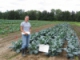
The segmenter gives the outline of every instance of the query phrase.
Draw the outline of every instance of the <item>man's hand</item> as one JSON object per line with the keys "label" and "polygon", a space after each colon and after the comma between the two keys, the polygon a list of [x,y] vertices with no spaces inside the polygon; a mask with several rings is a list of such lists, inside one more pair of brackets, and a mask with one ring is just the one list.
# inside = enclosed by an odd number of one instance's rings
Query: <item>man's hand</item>
{"label": "man's hand", "polygon": [[25,35],[29,35],[26,33],[25,31]]}

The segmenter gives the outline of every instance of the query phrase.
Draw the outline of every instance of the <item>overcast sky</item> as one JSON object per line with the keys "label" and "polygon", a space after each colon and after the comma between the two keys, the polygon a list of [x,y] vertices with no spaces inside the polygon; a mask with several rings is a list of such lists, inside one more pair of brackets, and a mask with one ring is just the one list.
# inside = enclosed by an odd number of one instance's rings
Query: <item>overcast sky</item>
{"label": "overcast sky", "polygon": [[12,10],[22,9],[26,11],[31,10],[38,10],[42,11],[45,10],[49,11],[53,8],[54,9],[60,9],[64,11],[66,10],[73,11],[80,11],[80,0],[0,0],[0,11],[5,12],[3,11]]}

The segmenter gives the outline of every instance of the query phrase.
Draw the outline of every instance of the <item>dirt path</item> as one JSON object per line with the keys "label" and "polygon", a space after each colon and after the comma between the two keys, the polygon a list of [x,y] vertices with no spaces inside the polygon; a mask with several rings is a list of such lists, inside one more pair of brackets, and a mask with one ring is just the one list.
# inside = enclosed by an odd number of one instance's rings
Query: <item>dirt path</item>
{"label": "dirt path", "polygon": [[[80,26],[77,26],[73,25],[73,28],[77,34],[79,38],[79,45],[80,43]],[[80,60],[80,56],[79,55],[79,60]]]}
{"label": "dirt path", "polygon": [[79,44],[80,42],[80,26],[77,26],[73,25],[73,28],[75,32],[76,32],[79,39]]}
{"label": "dirt path", "polygon": [[73,28],[74,30],[77,34],[80,40],[80,26],[73,25]]}
{"label": "dirt path", "polygon": [[18,60],[16,59],[21,60],[67,60],[69,59],[65,59],[67,58],[63,56],[60,56],[48,57],[44,55],[40,54],[36,55],[27,55],[26,57],[22,57],[20,53],[19,55],[14,58],[10,59],[11,60]]}

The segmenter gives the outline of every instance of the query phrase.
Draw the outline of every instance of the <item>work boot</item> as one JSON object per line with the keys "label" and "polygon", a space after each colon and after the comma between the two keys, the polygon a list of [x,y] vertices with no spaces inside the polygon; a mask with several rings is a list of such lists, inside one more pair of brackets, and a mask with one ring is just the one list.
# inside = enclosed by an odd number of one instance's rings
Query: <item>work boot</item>
{"label": "work boot", "polygon": [[22,49],[21,52],[22,52],[22,56],[25,57],[26,55],[26,53],[25,49]]}
{"label": "work boot", "polygon": [[25,49],[26,53],[26,55],[29,51],[30,50],[26,47]]}
{"label": "work boot", "polygon": [[27,46],[24,50],[24,53],[27,54]]}
{"label": "work boot", "polygon": [[29,50],[27,49],[29,48],[25,47],[26,50]]}

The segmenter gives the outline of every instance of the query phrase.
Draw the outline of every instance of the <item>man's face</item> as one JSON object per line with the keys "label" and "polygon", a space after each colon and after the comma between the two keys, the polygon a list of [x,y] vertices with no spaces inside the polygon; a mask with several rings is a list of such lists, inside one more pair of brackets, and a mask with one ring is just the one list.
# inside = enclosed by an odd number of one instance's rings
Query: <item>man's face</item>
{"label": "man's face", "polygon": [[29,18],[27,15],[25,18],[26,23],[27,21],[28,23]]}

